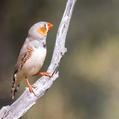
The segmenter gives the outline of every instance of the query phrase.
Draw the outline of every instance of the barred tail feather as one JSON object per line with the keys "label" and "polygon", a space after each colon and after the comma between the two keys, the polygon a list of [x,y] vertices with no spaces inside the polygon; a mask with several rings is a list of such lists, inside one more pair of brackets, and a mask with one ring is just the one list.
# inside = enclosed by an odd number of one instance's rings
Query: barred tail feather
{"label": "barred tail feather", "polygon": [[19,88],[20,85],[16,83],[19,83],[16,81],[15,74],[13,76],[11,91],[11,98],[14,99],[15,98],[15,94]]}

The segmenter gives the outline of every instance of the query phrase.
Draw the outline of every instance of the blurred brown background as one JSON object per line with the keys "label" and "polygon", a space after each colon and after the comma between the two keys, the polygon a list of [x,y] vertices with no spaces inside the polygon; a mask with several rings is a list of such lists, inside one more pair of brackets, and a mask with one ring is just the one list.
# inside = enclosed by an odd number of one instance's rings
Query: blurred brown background
{"label": "blurred brown background", "polygon": [[[49,90],[44,97],[40,99],[21,119],[119,119],[119,32],[119,0],[77,0],[77,2],[73,14],[69,30],[67,36],[66,46],[68,49],[68,51],[61,61],[60,70],[60,77]],[[27,32],[31,25],[39,21],[43,20],[52,22],[54,25],[54,29],[51,30],[48,35],[47,46],[48,44],[48,53],[43,70],[46,70],[50,62],[51,57],[56,35],[57,29],[61,19],[65,6],[67,0],[1,0],[0,3],[0,69],[0,107],[13,103],[10,97],[10,91],[11,85],[12,75],[19,51],[27,35]],[[22,81],[21,85],[21,89],[15,98],[18,98],[21,94],[25,88]]]}

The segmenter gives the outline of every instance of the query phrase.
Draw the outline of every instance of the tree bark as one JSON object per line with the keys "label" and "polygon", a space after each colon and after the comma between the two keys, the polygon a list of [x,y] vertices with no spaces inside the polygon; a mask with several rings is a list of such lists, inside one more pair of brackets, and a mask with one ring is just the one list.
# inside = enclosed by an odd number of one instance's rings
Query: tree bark
{"label": "tree bark", "polygon": [[53,73],[52,77],[48,77],[44,76],[37,80],[33,85],[37,86],[36,87],[34,90],[37,96],[35,96],[31,93],[29,91],[27,87],[26,89],[23,93],[13,104],[5,106],[4,105],[0,111],[0,119],[17,119],[24,115],[36,102],[39,98],[43,96],[46,91],[52,86],[53,82],[54,81],[59,77],[59,73],[58,69],[60,62],[61,59],[64,54],[67,50],[66,51],[65,45],[66,37],[69,26],[69,25],[73,10],[76,0],[68,0],[66,6],[63,16],[60,23],[59,28],[57,32],[56,41],[53,54],[50,65],[49,66],[47,72],[49,72]]}

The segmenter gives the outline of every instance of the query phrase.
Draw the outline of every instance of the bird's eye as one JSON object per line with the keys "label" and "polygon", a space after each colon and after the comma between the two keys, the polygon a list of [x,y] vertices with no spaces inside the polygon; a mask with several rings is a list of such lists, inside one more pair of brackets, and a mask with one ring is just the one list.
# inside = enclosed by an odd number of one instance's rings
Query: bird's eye
{"label": "bird's eye", "polygon": [[42,25],[44,26],[39,27],[37,31],[42,34],[45,35],[47,34],[47,31],[46,24]]}

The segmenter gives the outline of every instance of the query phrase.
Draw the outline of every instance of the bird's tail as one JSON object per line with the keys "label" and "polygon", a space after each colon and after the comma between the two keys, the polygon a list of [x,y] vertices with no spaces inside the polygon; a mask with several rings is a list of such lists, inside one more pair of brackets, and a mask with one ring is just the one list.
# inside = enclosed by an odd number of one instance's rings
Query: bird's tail
{"label": "bird's tail", "polygon": [[11,98],[14,99],[15,97],[15,95],[17,91],[18,90],[20,85],[18,83],[17,79],[15,77],[16,74],[14,74],[13,77],[11,90]]}

